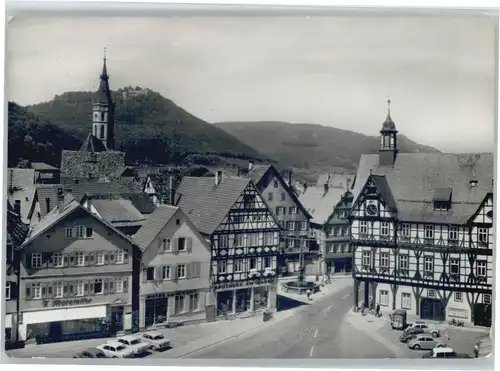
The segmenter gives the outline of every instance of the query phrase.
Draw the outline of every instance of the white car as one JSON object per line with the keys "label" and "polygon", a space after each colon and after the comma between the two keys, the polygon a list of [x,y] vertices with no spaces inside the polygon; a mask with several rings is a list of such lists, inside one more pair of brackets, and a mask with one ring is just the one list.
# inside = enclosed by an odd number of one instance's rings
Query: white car
{"label": "white car", "polygon": [[149,345],[149,344],[142,341],[140,336],[136,334],[132,334],[134,335],[127,335],[117,338],[117,342],[118,342],[124,345],[128,348],[132,350],[136,355],[145,353],[148,351]]}
{"label": "white car", "polygon": [[123,344],[116,341],[109,341],[111,342],[95,347],[100,350],[104,353],[107,358],[130,358],[134,357],[134,353],[133,349],[129,349]]}
{"label": "white car", "polygon": [[143,333],[142,337],[143,341],[149,344],[152,349],[157,350],[163,350],[171,347],[171,343],[170,340],[165,338],[160,332],[156,331],[150,331]]}

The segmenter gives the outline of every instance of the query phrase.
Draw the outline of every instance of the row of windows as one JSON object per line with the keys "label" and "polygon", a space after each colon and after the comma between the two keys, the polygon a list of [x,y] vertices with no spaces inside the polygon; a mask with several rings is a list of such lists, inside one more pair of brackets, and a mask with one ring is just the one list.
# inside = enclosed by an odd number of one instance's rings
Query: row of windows
{"label": "row of windows", "polygon": [[115,250],[117,251],[109,252],[101,251],[86,253],[82,252],[66,253],[33,253],[27,258],[27,262],[31,268],[62,268],[70,266],[75,266],[80,267],[92,265],[123,264],[128,264],[128,252],[124,250]]}
{"label": "row of windows", "polygon": [[174,309],[174,314],[183,314],[183,313],[199,311],[200,301],[198,292],[193,292],[189,294],[176,294],[174,297],[175,302]]}
{"label": "row of windows", "polygon": [[286,238],[286,247],[289,248],[299,248],[302,246],[303,248],[307,248],[308,244],[308,239],[302,238]]}
{"label": "row of windows", "polygon": [[25,296],[27,300],[32,299],[41,299],[73,297],[80,297],[92,295],[99,295],[117,293],[124,293],[128,292],[128,278],[122,278],[102,279],[97,279],[89,281],[61,282],[63,281],[46,283],[30,283],[26,285],[25,292]]}
{"label": "row of windows", "polygon": [[[283,206],[276,206],[275,211],[276,215],[286,215],[287,213],[287,207]],[[298,214],[298,208],[295,206],[292,206],[288,207],[288,214],[292,215],[294,214]],[[281,200],[284,201],[284,199]]]}
{"label": "row of windows", "polygon": [[145,281],[172,280],[180,279],[199,278],[201,275],[201,262],[193,262],[193,263],[173,265],[166,265],[151,267],[143,270],[143,276]]}
{"label": "row of windows", "polygon": [[[401,309],[411,310],[411,293],[401,293]],[[389,305],[389,291],[385,290],[380,290],[379,297],[380,305],[387,306]],[[463,292],[454,292],[454,302],[463,302]],[[483,294],[483,304],[491,304],[491,295],[487,294]],[[436,297],[434,290],[428,288],[428,298],[432,298]]]}
{"label": "row of windows", "polygon": [[[272,232],[265,233],[238,234],[234,235],[234,247],[241,247],[264,246],[269,246],[278,244],[276,235]],[[218,235],[218,244],[219,248],[228,248],[228,235]]]}
{"label": "row of windows", "polygon": [[[424,225],[424,239],[434,239],[435,235],[435,225]],[[488,242],[488,228],[478,228],[478,240],[480,243],[487,244]],[[458,241],[458,226],[448,226],[448,239],[452,241]],[[380,222],[380,236],[390,236],[390,226],[389,222]],[[400,225],[400,236],[406,238],[410,237],[410,224],[405,223]],[[365,221],[360,221],[360,234],[364,235],[368,234],[369,228],[369,223]]]}
{"label": "row of windows", "polygon": [[348,228],[347,226],[345,227],[335,227],[327,230],[327,235],[330,236],[344,236],[348,234]]}
{"label": "row of windows", "polygon": [[92,238],[93,236],[93,228],[91,227],[86,227],[82,225],[79,225],[75,227],[67,227],[65,230],[65,238],[68,239],[75,239]]}
{"label": "row of windows", "polygon": [[188,239],[183,237],[179,238],[176,238],[173,245],[171,239],[162,239],[160,245],[159,251],[162,252],[167,252],[188,251]]}
{"label": "row of windows", "polygon": [[[267,197],[268,201],[273,201],[274,199],[274,194],[273,192],[269,192]],[[286,201],[286,194],[285,192],[281,192],[280,196],[280,201]],[[290,211],[291,214],[297,212],[295,206],[293,206],[295,209],[295,211],[293,212]]]}
{"label": "row of windows", "polygon": [[341,254],[346,253],[350,253],[351,251],[350,244],[348,243],[331,243],[329,244],[328,245],[328,252],[331,253],[339,253]]}
{"label": "row of windows", "polygon": [[[476,276],[479,277],[487,277],[487,261],[483,260],[479,260],[475,262]],[[424,256],[423,267],[425,273],[434,273],[434,256]],[[460,275],[460,259],[451,258],[449,262],[449,270],[451,275]],[[409,270],[409,255],[405,254],[401,254],[399,257],[399,269],[404,270]],[[380,255],[379,262],[380,268],[389,268],[389,252],[381,252]],[[363,251],[362,258],[362,265],[366,266],[370,266],[372,261],[372,251]]]}
{"label": "row of windows", "polygon": [[[233,273],[240,273],[246,271],[245,266],[248,265],[248,270],[257,269],[257,258],[249,258],[248,262],[244,259],[233,259]],[[228,260],[221,260],[217,262],[217,270],[218,274],[226,274],[227,272]],[[263,262],[263,269],[270,269],[272,266],[272,261],[271,257],[264,257]]]}

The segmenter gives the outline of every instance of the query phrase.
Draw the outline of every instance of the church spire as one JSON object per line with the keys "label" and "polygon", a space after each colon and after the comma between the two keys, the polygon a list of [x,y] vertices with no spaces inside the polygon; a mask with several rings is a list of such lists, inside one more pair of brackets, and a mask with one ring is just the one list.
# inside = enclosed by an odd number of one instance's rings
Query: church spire
{"label": "church spire", "polygon": [[391,116],[391,101],[390,97],[387,101],[388,107],[387,116],[384,122],[380,131],[381,137],[381,143],[379,151],[379,164],[382,166],[393,166],[396,160],[397,155],[398,151],[397,138],[397,132],[395,124]]}
{"label": "church spire", "polygon": [[107,73],[107,69],[106,62],[107,61],[106,54],[106,46],[104,49],[103,65],[102,72],[100,76],[101,80],[106,80],[106,82],[109,78],[109,77]]}

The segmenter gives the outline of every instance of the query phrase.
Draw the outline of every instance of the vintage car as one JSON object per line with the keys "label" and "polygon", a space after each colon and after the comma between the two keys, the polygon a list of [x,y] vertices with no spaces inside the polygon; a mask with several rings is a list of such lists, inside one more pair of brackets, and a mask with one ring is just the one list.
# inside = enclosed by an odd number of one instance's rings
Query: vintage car
{"label": "vintage car", "polygon": [[419,328],[423,330],[428,333],[432,334],[433,337],[439,337],[440,335],[440,330],[431,326],[427,323],[423,321],[417,320],[408,327],[409,328]]}
{"label": "vintage car", "polygon": [[134,350],[116,341],[109,341],[108,343],[95,347],[101,351],[105,354],[107,358],[132,358],[135,354]]}
{"label": "vintage car", "polygon": [[428,333],[424,333],[418,335],[414,338],[407,342],[408,348],[418,350],[422,349],[425,350],[431,350],[437,347],[445,347],[445,345],[437,340],[435,338],[432,334]]}
{"label": "vintage car", "polygon": [[473,358],[473,357],[465,353],[456,353],[452,348],[446,347],[438,347],[440,348],[435,348],[430,351],[431,352],[426,353],[421,357],[423,358]]}
{"label": "vintage car", "polygon": [[124,345],[133,350],[136,355],[142,354],[147,352],[149,348],[149,344],[142,341],[140,336],[138,334],[134,334],[132,335],[127,335],[117,338],[117,340],[116,341]]}
{"label": "vintage car", "polygon": [[157,350],[163,350],[167,349],[171,347],[171,343],[170,340],[165,338],[160,332],[156,331],[149,331],[142,334],[142,339],[144,342],[149,344],[152,349]]}
{"label": "vintage car", "polygon": [[423,329],[419,328],[407,328],[402,334],[399,339],[401,343],[406,343],[416,336],[425,332]]}

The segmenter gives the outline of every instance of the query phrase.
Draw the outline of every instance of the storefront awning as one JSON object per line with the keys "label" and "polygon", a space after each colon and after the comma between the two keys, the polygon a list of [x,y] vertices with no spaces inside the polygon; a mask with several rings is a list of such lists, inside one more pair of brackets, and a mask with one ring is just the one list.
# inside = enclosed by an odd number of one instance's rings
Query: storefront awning
{"label": "storefront awning", "polygon": [[25,324],[46,323],[51,322],[83,319],[102,318],[107,316],[107,305],[101,305],[99,306],[90,306],[74,308],[66,308],[27,312],[23,312],[23,323]]}

